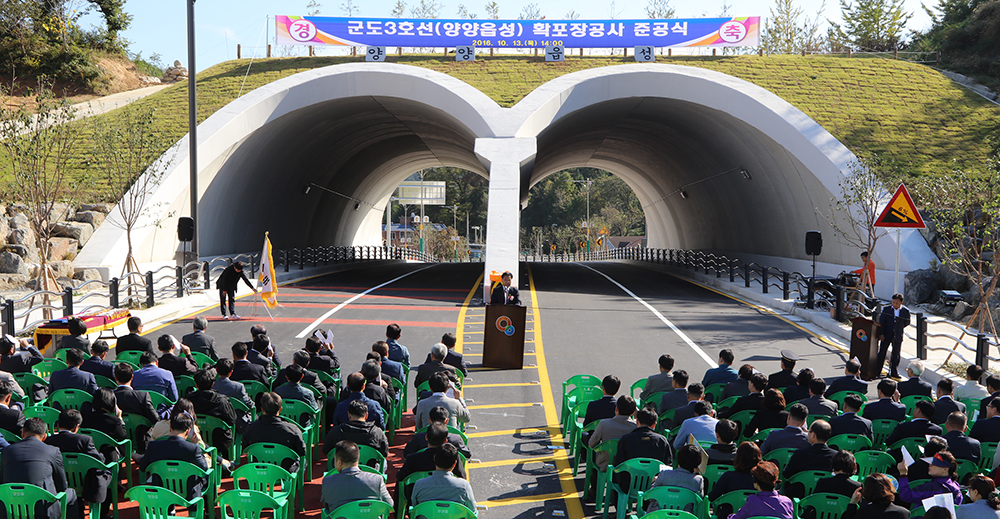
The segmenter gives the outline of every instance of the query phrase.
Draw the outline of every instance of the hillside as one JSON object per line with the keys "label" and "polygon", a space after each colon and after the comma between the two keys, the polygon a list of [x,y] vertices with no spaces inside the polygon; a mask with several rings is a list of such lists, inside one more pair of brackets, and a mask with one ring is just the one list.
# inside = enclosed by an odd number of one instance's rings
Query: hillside
{"label": "hillside", "polygon": [[[1000,138],[1000,109],[927,67],[899,61],[819,56],[725,56],[658,58],[658,62],[707,68],[738,77],[770,90],[811,116],[856,153],[877,152],[909,166],[912,175],[947,174],[957,165],[981,165],[990,151],[989,140]],[[512,106],[534,88],[560,75],[590,68],[632,63],[631,58],[573,57],[562,63],[545,63],[542,58],[523,56],[483,57],[472,63],[457,63],[440,56],[392,56],[390,61],[433,69],[466,81],[506,107]],[[238,96],[249,61],[225,62],[198,74],[199,98],[198,121],[202,121]],[[243,93],[292,74],[329,65],[359,61],[364,58],[337,57],[277,58],[255,61],[249,71]],[[174,142],[187,133],[187,85],[183,82],[135,103],[156,107],[160,128]],[[92,146],[86,124],[82,124],[76,155],[83,175]],[[87,198],[101,198],[94,191]],[[102,117],[116,117],[114,111]]]}

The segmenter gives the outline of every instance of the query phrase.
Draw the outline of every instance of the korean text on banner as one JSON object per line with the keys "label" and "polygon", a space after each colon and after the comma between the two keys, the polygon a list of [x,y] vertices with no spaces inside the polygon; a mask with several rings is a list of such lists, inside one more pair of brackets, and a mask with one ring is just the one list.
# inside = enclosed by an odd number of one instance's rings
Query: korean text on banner
{"label": "korean text on banner", "polygon": [[273,263],[271,243],[266,232],[261,258],[261,268],[258,277],[258,287],[262,301],[269,308],[275,308],[277,305],[277,286],[275,282],[275,273]]}
{"label": "korean text on banner", "polygon": [[640,46],[665,47],[684,47],[707,46],[715,47],[758,46],[760,42],[760,16],[723,18],[621,20],[452,20],[430,19],[313,17],[277,15],[276,20],[277,45],[315,45],[413,47],[540,48],[554,46],[569,48],[626,48]]}

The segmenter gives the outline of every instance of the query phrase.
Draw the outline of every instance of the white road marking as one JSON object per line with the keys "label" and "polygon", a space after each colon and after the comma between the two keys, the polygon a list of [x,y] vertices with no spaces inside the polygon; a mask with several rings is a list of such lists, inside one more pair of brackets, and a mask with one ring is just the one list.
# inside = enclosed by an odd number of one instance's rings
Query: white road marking
{"label": "white road marking", "polygon": [[341,309],[373,291],[395,282],[411,275],[436,266],[436,263],[402,275],[384,283],[368,289],[361,293],[354,296],[335,307],[317,319],[295,337],[301,339],[307,337],[315,328],[319,326],[328,318]]}
{"label": "white road marking", "polygon": [[624,286],[609,276],[585,264],[579,264],[583,267],[593,271],[607,279],[649,310],[661,320],[665,324],[669,327],[703,359],[709,366],[713,368],[717,366],[717,361],[713,359],[708,355],[682,331],[653,307]]}

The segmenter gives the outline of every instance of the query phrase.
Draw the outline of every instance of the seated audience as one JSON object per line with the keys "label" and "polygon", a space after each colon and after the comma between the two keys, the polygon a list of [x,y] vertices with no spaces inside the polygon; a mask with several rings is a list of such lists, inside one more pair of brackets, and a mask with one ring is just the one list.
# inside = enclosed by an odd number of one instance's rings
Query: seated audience
{"label": "seated audience", "polygon": [[873,421],[883,419],[894,420],[898,422],[903,422],[906,418],[906,406],[898,401],[897,383],[893,380],[888,378],[880,381],[877,385],[878,399],[874,401],[869,401],[864,408],[863,414],[866,419]]}
{"label": "seated audience", "polygon": [[[665,436],[655,432],[657,417],[652,410],[645,408],[636,411],[636,428],[620,437],[616,454],[612,463],[617,466],[627,460],[635,458],[646,458],[658,460],[668,465],[672,463],[671,447]],[[622,397],[619,402],[623,401],[626,397]],[[616,414],[621,411],[616,410]]]}
{"label": "seated audience", "polygon": [[794,403],[809,397],[809,384],[815,377],[814,371],[810,368],[804,368],[796,375],[796,384],[788,386],[783,390],[784,397],[787,403]]}
{"label": "seated audience", "polygon": [[[83,418],[83,427],[100,431],[117,441],[128,439],[128,433],[121,417],[122,411],[118,405],[115,391],[107,388],[99,388],[94,394],[92,402],[83,404],[81,411]],[[101,451],[108,461],[119,461],[121,452],[113,448]],[[133,447],[137,452],[141,445]]]}
{"label": "seated audience", "polygon": [[928,472],[931,480],[915,488],[911,488],[908,476],[908,468],[903,460],[896,466],[899,472],[898,489],[899,496],[902,501],[919,506],[922,500],[940,494],[952,494],[956,506],[962,504],[963,498],[961,489],[956,481],[956,474],[957,464],[953,455],[946,450],[942,450],[930,457],[920,458],[928,464]]}
{"label": "seated audience", "polygon": [[[189,463],[204,470],[208,469],[204,453],[198,444],[190,442],[187,439],[194,424],[194,419],[184,413],[180,413],[170,419],[169,434],[167,438],[149,442],[145,453],[139,462],[139,472],[145,472],[154,463],[160,461],[181,461]],[[209,482],[205,477],[197,477],[193,483],[189,480],[187,496],[181,496],[189,500],[202,495]],[[150,474],[154,485],[162,485],[159,474],[154,471]]]}
{"label": "seated audience", "polygon": [[416,376],[414,379],[414,387],[418,387],[422,383],[438,372],[444,372],[453,384],[458,384],[459,380],[457,376],[455,367],[448,365],[443,362],[447,354],[447,347],[440,342],[432,346],[430,353],[430,361],[420,365],[417,370]]}
{"label": "seated audience", "polygon": [[970,503],[959,506],[956,512],[956,519],[1000,519],[1000,499],[994,481],[989,477],[982,475],[973,476],[969,483],[968,495]]}
{"label": "seated audience", "polygon": [[987,408],[992,400],[998,396],[1000,396],[1000,376],[989,374],[986,378],[986,386],[990,394],[982,399],[980,402],[979,415],[979,419],[981,419],[987,415]]}
{"label": "seated audience", "polygon": [[845,376],[836,379],[832,381],[824,394],[828,398],[842,391],[851,391],[859,393],[866,396],[868,392],[868,383],[860,378],[861,364],[859,360],[853,358],[845,363]]}
{"label": "seated audience", "polygon": [[[797,450],[791,457],[785,467],[783,476],[787,479],[802,471],[812,470],[821,471],[832,471],[832,458],[838,452],[830,447],[825,443],[830,437],[830,424],[822,419],[814,421],[809,428],[808,439],[810,446]],[[796,497],[805,497],[801,494]],[[793,495],[786,492],[786,495]]]}
{"label": "seated audience", "polygon": [[334,463],[336,471],[324,477],[322,481],[321,502],[325,505],[327,512],[332,512],[342,505],[359,500],[380,500],[392,506],[394,502],[389,494],[382,476],[365,472],[359,470],[360,452],[356,444],[348,440],[341,440],[334,445],[335,450]]}
{"label": "seated audience", "polygon": [[652,394],[665,391],[671,391],[673,388],[671,372],[674,366],[674,360],[672,356],[664,354],[659,357],[658,362],[659,373],[647,377],[645,386],[640,393],[639,397],[641,401],[647,401]]}
{"label": "seated audience", "polygon": [[[602,398],[592,401],[587,404],[583,422],[583,426],[594,421],[613,417],[615,413],[616,400],[615,396],[620,389],[621,383],[618,377],[612,375],[608,375],[602,379]],[[588,439],[585,434],[584,442]]]}
{"label": "seated audience", "polygon": [[720,418],[728,418],[740,411],[747,410],[761,410],[763,403],[763,392],[767,387],[767,376],[762,373],[754,373],[750,378],[749,384],[750,390],[749,394],[740,398],[729,408],[718,413]]}
{"label": "seated audience", "polygon": [[[762,459],[760,450],[754,442],[745,441],[740,444],[733,462],[734,470],[723,472],[710,490],[707,496],[710,501],[714,501],[726,493],[739,490],[755,490],[754,481],[751,472]],[[735,511],[729,505],[720,505],[720,507],[714,510],[717,517],[725,518]]]}
{"label": "seated audience", "polygon": [[740,397],[746,396],[750,394],[749,381],[754,372],[753,366],[749,364],[743,364],[738,371],[738,377],[726,384],[722,394],[719,398],[720,402],[735,396]]}
{"label": "seated audience", "polygon": [[837,402],[828,399],[823,396],[826,389],[826,383],[824,379],[820,378],[814,378],[810,383],[809,387],[810,393],[809,397],[801,401],[808,409],[810,415],[824,415],[830,417],[837,416],[838,406]]}
{"label": "seated audience", "polygon": [[739,436],[738,424],[726,419],[718,421],[716,425],[716,443],[705,450],[708,457],[708,465],[717,464],[732,465],[736,456],[737,446],[734,442]]}
{"label": "seated audience", "polygon": [[432,395],[419,401],[414,412],[416,418],[415,422],[417,430],[430,425],[429,414],[430,410],[439,406],[448,409],[449,415],[447,426],[458,428],[459,422],[466,423],[470,420],[471,416],[462,398],[462,390],[456,390],[456,398],[450,398],[445,393],[448,388],[449,380],[445,374],[441,373],[433,376],[429,379]]}
{"label": "seated audience", "polygon": [[140,358],[141,368],[133,373],[131,385],[133,389],[141,391],[151,391],[159,393],[172,401],[178,400],[178,394],[173,374],[166,370],[158,367],[158,360],[156,356],[149,353],[143,353]]}
{"label": "seated audience", "polygon": [[[442,424],[432,424],[428,429],[426,436],[428,444],[428,448],[407,456],[396,475],[396,482],[402,481],[408,476],[416,472],[431,471],[438,470],[434,458],[441,447],[447,445],[453,448],[447,441],[448,433],[447,427]],[[450,470],[455,476],[464,479],[466,478],[465,470],[462,463],[458,461]],[[396,484],[397,499],[401,498],[399,492],[412,489],[400,490],[402,485]],[[408,500],[413,501],[408,496]]]}
{"label": "seated audience", "polygon": [[948,451],[958,459],[963,459],[971,461],[978,464],[981,453],[981,445],[979,441],[964,434],[967,424],[966,414],[959,412],[953,412],[948,417],[945,423],[945,428],[946,432],[944,436],[948,443]]}
{"label": "seated audience", "polygon": [[[587,445],[592,449],[604,441],[620,439],[625,435],[635,430],[637,426],[636,422],[632,421],[631,417],[636,411],[636,405],[633,399],[628,395],[620,397],[616,403],[613,417],[601,420],[587,440]],[[597,452],[594,456],[594,461],[599,471],[604,472],[610,461],[608,452]]]}
{"label": "seated audience", "polygon": [[886,441],[886,445],[890,446],[902,439],[907,438],[923,438],[926,436],[934,436],[941,435],[942,431],[941,427],[930,422],[929,418],[935,414],[936,410],[936,404],[929,401],[920,401],[916,403],[912,419],[896,426]]}
{"label": "seated audience", "polygon": [[256,406],[253,400],[248,394],[244,385],[230,379],[234,366],[233,361],[227,358],[222,358],[215,364],[215,368],[217,377],[213,384],[213,389],[221,394],[230,398],[235,398],[252,410]]}
{"label": "seated audience", "polygon": [[868,419],[859,415],[858,412],[861,408],[862,404],[861,398],[853,394],[849,394],[844,399],[844,414],[831,418],[828,421],[832,429],[832,437],[844,434],[857,434],[865,436],[870,440],[873,440],[872,422]]}
{"label": "seated audience", "polygon": [[11,396],[13,392],[10,384],[0,384],[0,428],[4,429],[16,435],[20,434],[25,422],[25,418],[22,412],[19,408],[11,406]]}
{"label": "seated audience", "polygon": [[321,371],[332,375],[340,369],[340,363],[336,354],[333,350],[334,344],[326,344],[314,335],[306,339],[305,346],[305,350],[309,355],[310,361],[307,368],[313,371]]}
{"label": "seated audience", "polygon": [[453,473],[459,462],[459,454],[453,445],[446,443],[436,449],[433,456],[434,470],[431,476],[417,480],[412,490],[412,501],[414,505],[430,501],[448,501],[462,504],[472,511],[476,512],[476,502],[471,486],[466,479],[456,477]]}
{"label": "seated audience", "polygon": [[[243,435],[242,445],[244,450],[249,446],[255,443],[274,443],[283,445],[290,448],[299,456],[304,456],[306,447],[302,434],[298,427],[280,416],[283,402],[281,397],[277,393],[270,392],[261,395],[260,404],[260,417],[249,425]],[[293,474],[298,470],[299,460],[286,459],[282,461],[281,466]]]}
{"label": "seated audience", "polygon": [[[447,354],[443,362],[448,365],[453,366],[456,370],[461,371],[464,375],[468,375],[468,370],[462,354],[454,351],[457,341],[455,334],[451,333],[445,333],[441,339],[441,344],[445,345],[447,349]],[[431,354],[428,354],[425,363],[431,362],[432,358]]]}
{"label": "seated audience", "polygon": [[406,377],[404,369],[402,364],[388,358],[388,345],[383,341],[377,341],[372,346],[372,352],[378,354],[380,358],[381,369],[382,373],[392,378],[405,383]]}
{"label": "seated audience", "polygon": [[408,350],[405,346],[399,343],[398,340],[401,336],[401,329],[398,324],[393,323],[387,326],[385,341],[389,348],[388,358],[394,361],[410,366],[411,365]]}
{"label": "seated audience", "polygon": [[795,352],[786,349],[781,351],[781,371],[771,374],[768,378],[767,388],[774,388],[783,390],[789,386],[796,385],[797,382],[794,370],[795,364],[799,360],[798,356]]}
{"label": "seated audience", "polygon": [[365,361],[361,367],[361,373],[366,379],[364,393],[369,399],[376,401],[386,413],[391,411],[394,404],[394,399],[386,389],[384,385],[385,383],[381,376],[381,366],[378,360],[371,359]]}
{"label": "seated audience", "polygon": [[267,387],[269,384],[268,376],[265,368],[258,364],[253,363],[248,360],[248,348],[245,342],[235,342],[231,349],[233,356],[233,370],[230,376],[232,380],[239,382],[255,381],[259,382]]}
{"label": "seated audience", "polygon": [[90,351],[90,342],[87,337],[88,327],[86,323],[78,317],[70,317],[67,322],[67,326],[68,336],[63,336],[58,342],[58,349],[74,348],[84,352]]}
{"label": "seated audience", "polygon": [[855,491],[842,519],[909,519],[911,513],[907,509],[894,504],[895,494],[892,481],[885,474],[875,473],[866,477],[862,487]]}
{"label": "seated audience", "polygon": [[717,384],[730,382],[738,378],[738,373],[732,367],[732,363],[736,359],[731,349],[724,349],[720,351],[718,362],[718,366],[707,370],[701,383],[706,387]]}
{"label": "seated audience", "polygon": [[[699,446],[691,444],[686,444],[677,449],[677,469],[668,468],[659,472],[650,489],[662,486],[685,488],[695,492],[699,497],[704,497],[706,483],[704,477],[700,474],[701,450]],[[647,513],[660,509],[660,504],[653,500],[646,509]],[[623,491],[629,487],[628,481],[623,480],[618,482]],[[684,509],[690,513],[696,510]],[[627,474],[621,474],[618,476],[627,476]]]}
{"label": "seated audience", "polygon": [[[404,448],[404,457],[427,448],[426,431],[416,432]],[[447,426],[449,416],[449,412],[445,407],[438,406],[430,410],[428,415],[431,423],[439,423]],[[468,459],[472,456],[471,452],[464,442],[461,436],[449,431],[448,438],[448,442],[456,447],[460,453]]]}
{"label": "seated audience", "polygon": [[955,411],[966,413],[965,404],[956,400],[952,395],[954,384],[950,378],[943,378],[938,382],[936,393],[937,399],[935,402],[935,412],[929,421],[939,425],[944,424],[948,416]]}
{"label": "seated audience", "polygon": [[[35,417],[26,420],[19,434],[22,439],[4,448],[0,461],[0,483],[5,484],[17,483],[35,485],[51,493],[66,492],[68,519],[82,518],[82,505],[78,503],[76,491],[67,485],[67,479],[64,469],[62,455],[58,448],[44,443],[47,437],[47,426],[41,418]],[[50,519],[59,519],[61,515],[59,502],[50,505],[40,504],[35,510],[35,517],[39,519],[46,516]]]}
{"label": "seated audience", "polygon": [[920,378],[924,368],[923,364],[920,360],[915,360],[910,362],[907,368],[907,380],[902,382],[898,383],[898,390],[901,398],[913,395],[920,395],[930,397],[932,392],[932,386],[927,382]]}
{"label": "seated audience", "polygon": [[703,401],[698,401],[695,406],[695,416],[685,421],[678,430],[677,437],[673,443],[673,448],[678,449],[688,440],[690,435],[693,435],[698,442],[711,442],[715,440],[715,428],[718,421],[714,416],[714,411],[710,403]]}
{"label": "seated audience", "polygon": [[[315,395],[311,390],[305,387],[300,383],[303,375],[303,369],[300,365],[293,363],[284,368],[285,376],[288,382],[276,387],[273,391],[281,396],[284,401],[299,401],[308,405],[311,409],[315,410],[319,408]],[[293,418],[296,422],[306,427],[313,423],[313,418],[311,414],[304,413]]]}
{"label": "seated audience", "polygon": [[214,348],[214,338],[205,332],[208,325],[208,320],[202,316],[196,316],[192,322],[192,333],[184,335],[181,340],[182,344],[189,347],[190,351],[196,352],[206,355],[216,362],[220,360]]}
{"label": "seated audience", "polygon": [[789,410],[785,428],[770,433],[761,446],[761,451],[764,455],[773,450],[780,449],[799,449],[807,447],[810,445],[807,435],[804,428],[808,414],[808,410],[804,404],[796,403]]}
{"label": "seated audience", "polygon": [[157,338],[157,346],[160,353],[159,358],[157,363],[158,367],[171,373],[174,378],[182,376],[193,376],[198,370],[198,366],[190,357],[190,348],[182,344],[180,348],[180,356],[174,353],[175,347],[175,340],[173,336],[164,334]]}
{"label": "seated audience", "polygon": [[793,502],[790,498],[779,494],[776,489],[779,482],[779,470],[774,463],[767,461],[761,461],[751,470],[754,486],[759,492],[748,497],[746,503],[734,514],[730,515],[728,519],[748,519],[752,517],[768,517],[782,519],[791,519],[795,518]]}
{"label": "seated audience", "polygon": [[831,466],[834,476],[818,480],[814,493],[830,493],[843,495],[847,497],[852,497],[855,493],[855,491],[861,488],[863,484],[851,478],[857,473],[858,467],[854,456],[851,452],[844,450],[840,450],[832,457]]}
{"label": "seated audience", "polygon": [[[150,440],[156,440],[166,437],[170,435],[170,425],[172,417],[182,414],[187,414],[194,422],[184,439],[199,446],[204,451],[208,446],[203,439],[201,432],[197,424],[197,417],[192,402],[186,398],[182,398],[172,407],[170,417],[162,420],[158,421],[150,431]],[[208,453],[204,453],[206,463],[210,468],[213,461]],[[223,464],[228,466],[228,462]]]}
{"label": "seated audience", "polygon": [[1000,399],[994,398],[987,407],[985,415],[973,425],[970,436],[981,442],[1000,442]]}
{"label": "seated audience", "polygon": [[11,374],[18,373],[30,373],[34,365],[41,362],[45,359],[38,350],[33,346],[28,345],[27,340],[13,341],[11,336],[5,335],[0,335],[0,370]]}
{"label": "seated audience", "polygon": [[682,407],[688,402],[687,386],[689,378],[688,373],[684,370],[674,370],[672,377],[673,390],[666,393],[661,397],[659,404],[658,412],[662,414],[670,410]]}
{"label": "seated audience", "polygon": [[[376,402],[370,399],[363,393],[366,381],[363,375],[358,371],[347,376],[347,387],[349,394],[337,404],[334,412],[333,423],[335,425],[349,421],[348,408],[349,401],[359,400],[366,404],[368,408],[368,420],[372,422],[380,429],[385,430],[385,418],[380,405]],[[419,423],[419,416],[417,428],[423,427]]]}
{"label": "seated audience", "polygon": [[[136,434],[139,439],[138,444],[133,446],[134,451],[140,454],[144,452],[149,440],[149,430],[158,421],[159,417],[148,392],[132,390],[131,384],[133,377],[133,370],[130,365],[123,363],[115,364],[114,376],[118,386],[114,391],[117,406],[123,414],[129,414],[144,417],[149,423],[148,427],[144,425],[136,427]],[[119,440],[124,438],[115,438]]]}
{"label": "seated audience", "polygon": [[309,386],[316,389],[323,397],[325,401],[328,391],[327,386],[321,381],[316,373],[307,369],[311,360],[308,352],[301,350],[293,353],[293,364],[285,367],[279,371],[275,378],[274,385],[275,390],[279,387],[290,382],[287,376],[288,369],[293,365],[298,365],[301,369],[302,376],[299,383],[305,386]]}
{"label": "seated audience", "polygon": [[[983,368],[977,365],[969,365],[966,370],[966,383],[954,389],[953,397],[957,400],[973,399],[980,400],[991,395],[986,387],[979,383],[985,372]],[[972,409],[967,411],[971,413]]]}
{"label": "seated audience", "polygon": [[[928,439],[926,444],[923,449],[923,454],[924,458],[916,458],[913,463],[907,469],[909,479],[913,481],[918,481],[932,478],[929,474],[929,464],[923,459],[933,457],[937,452],[947,450],[947,442],[942,436],[933,436]],[[890,470],[893,475],[898,476],[898,471],[894,465]]]}
{"label": "seated audience", "polygon": [[[50,376],[49,389],[49,395],[59,390],[66,389],[76,389],[89,393],[93,393],[97,388],[96,380],[93,374],[82,370],[80,368],[84,361],[84,352],[75,348],[70,348],[66,353],[66,358],[67,368],[53,372]],[[58,403],[54,404],[58,407]]]}
{"label": "seated audience", "polygon": [[91,347],[91,354],[90,358],[84,361],[80,368],[82,370],[93,374],[96,376],[102,376],[112,380],[114,379],[113,371],[115,364],[109,361],[105,360],[110,348],[107,342],[103,340],[96,340]]}
{"label": "seated audience", "polygon": [[684,406],[675,409],[673,415],[673,419],[669,420],[663,424],[665,429],[674,429],[680,425],[683,421],[694,416],[694,407],[697,402],[702,400],[704,395],[704,386],[700,383],[694,383],[688,385],[686,392],[687,400]]}
{"label": "seated audience", "polygon": [[236,414],[228,397],[213,389],[216,378],[215,369],[209,368],[197,372],[194,377],[197,390],[188,395],[196,413],[203,416],[210,416],[218,419],[229,427],[215,429],[209,440],[211,446],[216,447],[219,453],[229,452],[233,441],[233,430],[236,426]]}
{"label": "seated audience", "polygon": [[150,354],[156,356],[154,345],[150,339],[141,335],[143,328],[142,320],[136,316],[132,316],[125,322],[130,333],[117,338],[115,349],[116,349],[116,356],[122,352],[129,351],[138,351]]}
{"label": "seated audience", "polygon": [[744,436],[751,437],[758,432],[770,429],[780,429],[786,426],[788,413],[785,411],[786,403],[785,399],[780,389],[769,388],[764,391],[763,407],[755,413],[753,417],[746,426],[744,432]]}
{"label": "seated audience", "polygon": [[330,450],[342,440],[346,440],[357,445],[370,447],[380,452],[384,457],[388,457],[389,444],[384,432],[373,424],[367,421],[368,409],[363,402],[356,400],[349,403],[348,409],[349,421],[330,428],[323,444],[324,454],[328,454]]}
{"label": "seated audience", "polygon": [[[56,434],[47,437],[44,441],[47,445],[57,447],[61,453],[76,453],[88,455],[101,462],[105,461],[104,456],[97,450],[91,437],[86,435],[78,434],[83,418],[79,411],[74,409],[66,409],[61,412],[56,423]],[[86,475],[83,488],[80,497],[84,501],[92,504],[99,503],[106,514],[109,503],[107,501],[108,491],[111,481],[111,475],[110,471],[89,470]]]}

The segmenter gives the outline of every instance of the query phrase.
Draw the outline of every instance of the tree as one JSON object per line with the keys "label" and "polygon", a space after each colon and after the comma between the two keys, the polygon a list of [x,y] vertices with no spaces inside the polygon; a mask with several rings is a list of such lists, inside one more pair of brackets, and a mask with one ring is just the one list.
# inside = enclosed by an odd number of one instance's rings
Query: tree
{"label": "tree", "polygon": [[391,16],[395,18],[400,18],[404,17],[406,9],[406,3],[402,0],[397,0],[397,1],[393,8],[391,12]]}
{"label": "tree", "polygon": [[821,5],[815,18],[811,19],[804,15],[802,8],[797,6],[794,0],[775,0],[775,5],[770,8],[770,15],[765,21],[765,27],[762,36],[761,45],[768,54],[795,54],[804,50],[808,52],[817,51],[821,47],[820,26],[820,17],[825,8],[825,3]]}
{"label": "tree", "polygon": [[580,18],[580,14],[576,11],[575,10],[571,10],[565,15],[565,19],[570,20],[576,20]]}
{"label": "tree", "polygon": [[11,38],[17,41],[22,54],[27,56],[30,39],[33,34],[32,25],[32,20],[38,16],[38,3],[31,0],[4,0],[0,5],[0,34],[4,39]]}
{"label": "tree", "polygon": [[521,12],[518,16],[518,20],[538,20],[544,18],[541,13],[538,3],[530,3],[523,7]]}
{"label": "tree", "polygon": [[645,8],[645,12],[648,18],[653,19],[664,19],[673,18],[675,15],[675,9],[669,5],[669,0],[649,0],[649,2]]}
{"label": "tree", "polygon": [[485,5],[486,18],[495,20],[500,18],[499,13],[499,6],[496,1],[492,1]]}
{"label": "tree", "polygon": [[478,18],[478,14],[470,13],[466,7],[462,4],[460,4],[457,9],[457,14],[459,18],[464,19],[474,19]]}
{"label": "tree", "polygon": [[430,19],[439,17],[441,11],[444,7],[444,4],[436,1],[438,0],[420,0],[419,4],[411,8],[411,15],[415,18],[426,18]]}
{"label": "tree", "polygon": [[[35,284],[36,290],[52,291],[59,287],[49,266],[50,240],[53,230],[52,219],[57,202],[71,203],[76,192],[76,182],[69,175],[69,162],[78,132],[67,124],[74,119],[75,112],[65,99],[57,100],[52,93],[51,86],[41,82],[35,96],[37,107],[33,114],[23,106],[13,110],[7,100],[0,106],[0,144],[6,152],[11,177],[6,183],[6,193],[15,202],[23,204],[29,225],[34,234],[39,263]],[[46,294],[42,296],[45,305],[50,304],[50,296]],[[43,314],[46,319],[51,318],[51,310],[46,309]]]}
{"label": "tree", "polygon": [[[125,230],[128,247],[122,273],[140,271],[135,259],[131,233],[137,227],[143,217],[153,212],[155,207],[146,206],[148,197],[161,182],[174,160],[174,150],[164,136],[154,131],[156,108],[144,108],[128,105],[110,117],[93,119],[94,140],[94,157],[109,200],[118,200],[116,208],[120,219],[110,217],[106,222]],[[166,158],[158,160],[161,155]]]}
{"label": "tree", "polygon": [[308,16],[320,16],[322,8],[322,4],[317,0],[310,0],[306,6],[306,12]]}
{"label": "tree", "polygon": [[841,12],[844,23],[843,27],[833,22],[829,22],[833,33],[837,39],[855,49],[861,51],[884,52],[905,48],[902,32],[913,13],[904,12],[904,0],[856,0],[856,4],[849,0],[840,0]]}
{"label": "tree", "polygon": [[346,17],[354,17],[358,10],[358,7],[355,5],[353,0],[345,0],[340,7],[342,11]]}

